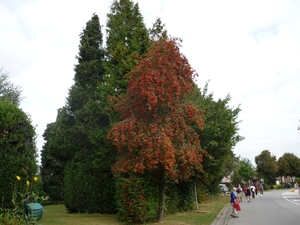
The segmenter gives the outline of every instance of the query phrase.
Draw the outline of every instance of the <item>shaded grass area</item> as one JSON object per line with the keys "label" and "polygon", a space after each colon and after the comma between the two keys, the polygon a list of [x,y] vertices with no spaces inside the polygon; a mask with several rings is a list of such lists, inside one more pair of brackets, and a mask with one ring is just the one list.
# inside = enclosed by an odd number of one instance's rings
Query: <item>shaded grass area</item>
{"label": "shaded grass area", "polygon": [[43,217],[42,218],[38,223],[38,225],[124,225],[125,223],[120,222],[116,216],[115,215],[97,214],[71,214],[67,212],[65,206],[63,205],[49,205],[44,207]]}
{"label": "shaded grass area", "polygon": [[[120,222],[116,215],[96,214],[72,214],[68,213],[63,205],[50,205],[44,207],[44,211],[42,219],[38,223],[38,225],[124,225],[127,223]],[[199,205],[199,209],[194,211],[188,212],[177,213],[173,215],[168,215],[164,217],[164,221],[161,223],[153,223],[153,225],[163,224],[164,225],[204,225],[210,225],[214,220],[223,207],[229,202],[229,196],[217,195],[215,196],[211,196],[204,202]]]}

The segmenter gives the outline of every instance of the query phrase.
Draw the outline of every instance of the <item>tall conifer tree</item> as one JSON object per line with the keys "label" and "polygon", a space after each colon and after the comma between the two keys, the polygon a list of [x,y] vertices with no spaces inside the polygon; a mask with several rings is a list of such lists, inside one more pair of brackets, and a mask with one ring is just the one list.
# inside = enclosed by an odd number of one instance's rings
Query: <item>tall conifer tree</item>
{"label": "tall conifer tree", "polygon": [[[126,92],[128,83],[128,79],[124,77],[135,67],[140,58],[144,56],[150,46],[150,42],[149,33],[144,23],[143,18],[140,12],[139,5],[131,0],[114,0],[111,5],[109,13],[107,15],[106,31],[107,35],[106,43],[107,57],[105,64],[106,75],[104,79],[104,84],[99,86],[98,93],[100,97],[100,110],[108,115],[111,124],[119,120],[119,118],[116,112],[110,108],[108,102],[109,96],[116,96]],[[116,159],[116,148],[107,143],[107,149],[101,149],[95,161],[100,167],[109,169],[110,170]],[[122,211],[123,207],[119,197],[120,185],[123,181],[122,179],[115,180],[116,186],[116,196],[118,207],[118,211]],[[107,132],[110,127],[108,126],[106,130],[99,136],[106,137]],[[107,164],[103,165],[105,161]]]}
{"label": "tall conifer tree", "polygon": [[[100,203],[101,191],[101,183],[97,176],[95,169],[92,164],[97,147],[89,140],[89,133],[93,130],[96,117],[88,108],[89,101],[95,101],[94,93],[97,88],[97,84],[102,82],[102,77],[104,73],[103,63],[105,52],[102,46],[103,42],[103,38],[99,18],[96,14],[93,14],[91,20],[87,22],[86,27],[80,35],[79,53],[77,57],[78,63],[75,67],[74,85],[71,87],[67,101],[67,105],[69,116],[73,117],[75,122],[75,135],[70,139],[74,143],[75,155],[67,167],[65,177],[65,188],[64,190],[66,207],[71,211],[79,212],[86,211],[91,213],[99,211],[98,201]],[[74,185],[74,180],[83,181],[80,185]],[[87,174],[89,174],[89,180],[85,179]],[[84,208],[84,205],[89,205],[89,208]],[[77,198],[76,202],[71,200]]]}
{"label": "tall conifer tree", "polygon": [[98,153],[95,158],[94,163],[101,172],[107,186],[106,190],[110,190],[110,193],[107,193],[106,196],[114,196],[115,187],[111,168],[116,159],[116,148],[109,143],[106,138],[106,135],[112,123],[118,120],[118,117],[115,111],[110,109],[108,102],[109,96],[115,96],[126,92],[128,80],[124,76],[133,69],[140,58],[146,53],[148,48],[150,45],[149,33],[143,21],[143,18],[139,10],[139,6],[130,0],[114,0],[110,8],[110,11],[107,16],[107,38],[106,47],[107,57],[104,65],[105,69],[105,77],[103,78],[104,82],[98,82],[97,97],[94,102],[90,102],[90,109],[98,113],[98,117],[102,122],[101,126],[98,126],[90,136],[92,142],[98,146]]}
{"label": "tall conifer tree", "polygon": [[[60,181],[56,180],[57,183],[64,183],[64,200],[67,207],[70,211],[79,212],[83,211],[94,212],[99,211],[100,191],[99,187],[101,187],[97,172],[95,172],[92,162],[97,148],[91,141],[89,137],[96,125],[95,122],[99,118],[89,110],[89,101],[95,101],[94,93],[97,88],[98,83],[102,83],[102,77],[104,73],[103,62],[105,54],[105,50],[102,46],[103,42],[103,38],[99,18],[96,14],[93,14],[80,35],[79,53],[76,57],[78,62],[74,69],[75,73],[73,86],[70,88],[65,107],[60,110],[56,122],[44,132],[48,138],[48,142],[44,150],[45,152],[43,160],[44,171],[55,171],[55,168],[46,168],[47,166],[54,167],[56,166],[61,167],[62,162],[65,173],[64,176],[56,176],[61,179],[64,177],[64,181]],[[72,186],[73,180],[83,180],[86,173],[91,175],[88,180],[80,185]],[[50,159],[60,163],[55,165],[47,164]],[[59,131],[60,135],[56,135],[49,131]],[[81,208],[84,204],[89,205],[88,209]],[[71,167],[73,171],[66,169]],[[71,201],[76,198],[79,201]],[[76,177],[72,177],[75,173]]]}
{"label": "tall conifer tree", "polygon": [[116,0],[111,4],[110,12],[107,16],[107,42],[108,60],[106,64],[106,69],[109,76],[107,80],[113,91],[118,91],[118,93],[124,93],[126,92],[128,80],[123,77],[133,69],[139,59],[139,57],[145,54],[150,45],[149,34],[147,29],[143,21],[143,18],[140,12],[138,3],[134,3],[130,0]]}

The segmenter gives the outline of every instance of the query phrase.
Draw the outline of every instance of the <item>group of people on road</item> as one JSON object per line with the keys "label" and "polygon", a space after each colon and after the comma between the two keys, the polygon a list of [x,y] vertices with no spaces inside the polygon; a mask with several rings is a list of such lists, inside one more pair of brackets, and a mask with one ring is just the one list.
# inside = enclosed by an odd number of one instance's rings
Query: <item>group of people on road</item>
{"label": "group of people on road", "polygon": [[262,183],[258,184],[260,185],[255,184],[251,183],[253,184],[245,185],[244,190],[240,184],[236,187],[233,187],[231,194],[231,200],[230,200],[232,207],[232,211],[231,216],[235,218],[238,218],[237,211],[240,211],[241,209],[239,202],[240,203],[241,203],[243,199],[244,196],[248,203],[250,203],[252,199],[253,199],[258,195],[258,189],[260,193],[260,197],[263,197],[263,191],[264,189]]}

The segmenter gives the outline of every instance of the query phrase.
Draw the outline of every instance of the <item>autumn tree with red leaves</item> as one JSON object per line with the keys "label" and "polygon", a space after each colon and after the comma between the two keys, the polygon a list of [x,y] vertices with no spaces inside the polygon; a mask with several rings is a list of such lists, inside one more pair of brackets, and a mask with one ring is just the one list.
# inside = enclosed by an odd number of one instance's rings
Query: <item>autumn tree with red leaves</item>
{"label": "autumn tree with red leaves", "polygon": [[199,136],[193,128],[195,123],[200,130],[204,125],[203,116],[203,111],[197,110],[195,106],[187,100],[187,96],[192,94],[194,81],[193,80],[197,74],[191,67],[187,59],[180,51],[180,40],[173,38],[159,40],[153,44],[145,58],[141,60],[131,72],[126,75],[129,79],[128,88],[126,94],[112,99],[116,110],[120,113],[121,121],[113,126],[107,136],[118,149],[118,159],[115,164],[113,170],[120,173],[134,172],[142,174],[146,172],[157,179],[159,190],[159,200],[158,221],[162,221],[164,213],[166,180],[181,181],[188,180],[191,176],[195,176],[203,173],[202,160],[204,152],[201,149]]}

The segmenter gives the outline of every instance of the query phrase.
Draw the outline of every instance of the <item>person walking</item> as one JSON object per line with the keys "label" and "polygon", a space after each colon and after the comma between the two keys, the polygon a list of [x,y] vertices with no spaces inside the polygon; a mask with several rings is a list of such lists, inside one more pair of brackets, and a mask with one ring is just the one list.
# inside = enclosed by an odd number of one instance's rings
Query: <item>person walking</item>
{"label": "person walking", "polygon": [[260,183],[258,189],[259,187],[260,195],[261,199],[263,196],[263,189],[264,191],[262,183]]}
{"label": "person walking", "polygon": [[243,194],[243,190],[240,184],[239,184],[237,188],[237,195],[239,202],[242,202]]}
{"label": "person walking", "polygon": [[231,199],[232,211],[231,216],[235,218],[238,218],[237,211],[240,211],[241,210],[238,199],[237,198],[237,194],[236,190],[237,191],[236,187],[233,187],[233,189],[231,193]]}
{"label": "person walking", "polygon": [[250,186],[248,186],[246,192],[246,198],[248,203],[251,202],[251,195],[252,195]]}
{"label": "person walking", "polygon": [[295,182],[294,187],[296,191],[297,189],[300,196],[300,188],[298,182]]}
{"label": "person walking", "polygon": [[252,183],[250,187],[250,188],[252,196],[252,199],[256,198],[255,197],[255,187]]}
{"label": "person walking", "polygon": [[255,188],[255,194],[256,196],[258,192],[258,188],[257,181],[254,186]]}
{"label": "person walking", "polygon": [[246,201],[247,199],[247,191],[248,187],[249,186],[245,185],[243,191]]}

